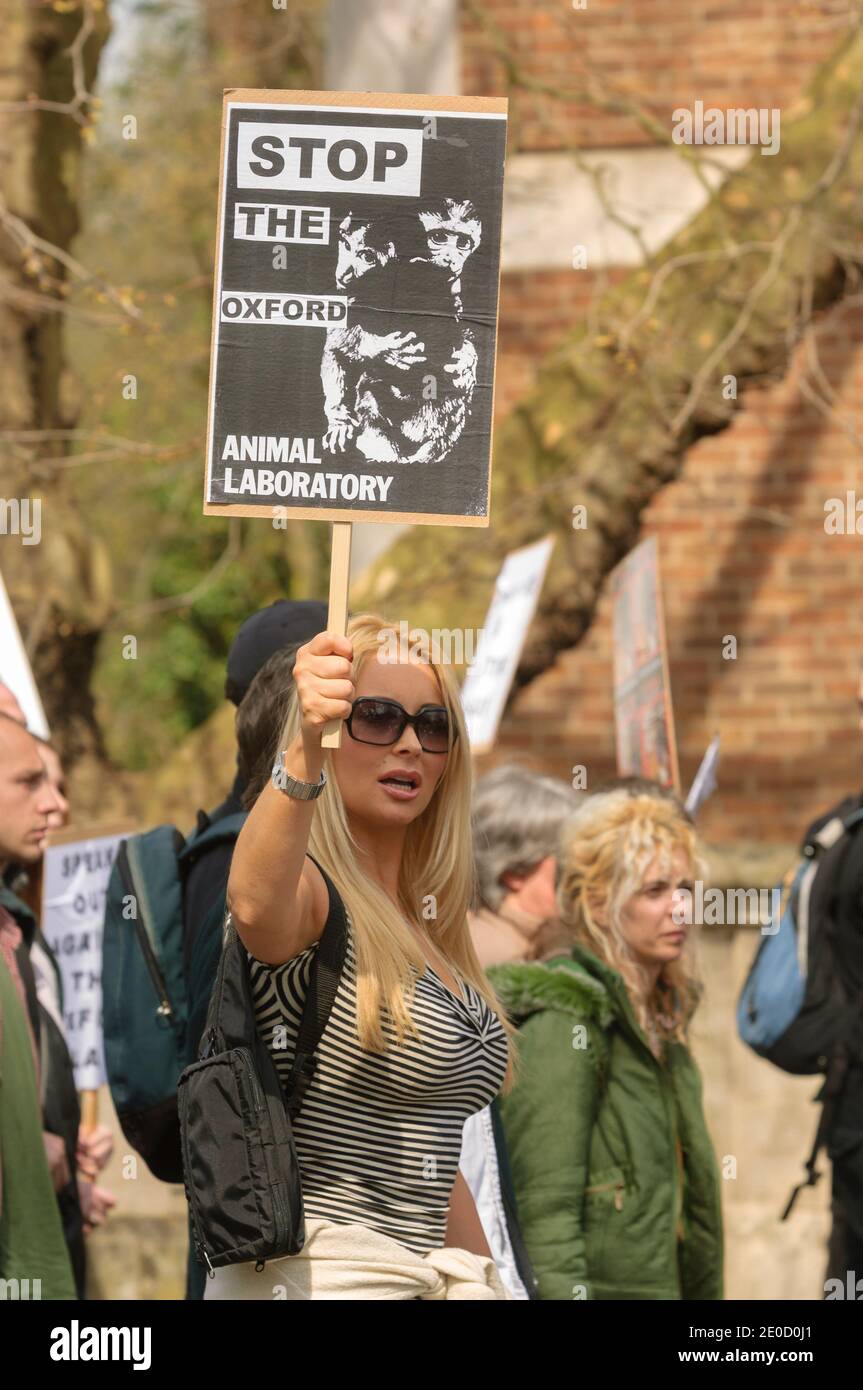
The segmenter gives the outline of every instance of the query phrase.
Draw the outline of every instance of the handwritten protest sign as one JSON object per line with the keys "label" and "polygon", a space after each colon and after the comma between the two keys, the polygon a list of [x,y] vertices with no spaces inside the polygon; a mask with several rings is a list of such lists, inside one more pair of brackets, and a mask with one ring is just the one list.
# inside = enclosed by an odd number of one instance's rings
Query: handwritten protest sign
{"label": "handwritten protest sign", "polygon": [[117,849],[125,834],[115,833],[85,838],[65,839],[70,832],[61,832],[46,848],[44,859],[42,909],[42,930],[58,961],[63,985],[63,1010],[66,1038],[74,1068],[77,1088],[82,1091],[96,1090],[106,1079],[102,1032],[102,935],[106,889]]}
{"label": "handwritten protest sign", "polygon": [[554,537],[547,537],[539,542],[511,553],[506,557],[498,576],[479,642],[475,661],[469,668],[462,687],[462,700],[472,752],[486,752],[493,744],[529,626],[532,621],[554,543]]}
{"label": "handwritten protest sign", "polygon": [[612,574],[614,650],[614,698],[618,771],[621,776],[636,775],[652,779],[679,792],[679,775],[667,655],[656,539],[650,538],[631,551]]}
{"label": "handwritten protest sign", "polygon": [[289,517],[484,526],[489,524],[490,459],[507,101],[500,99],[373,93],[233,90],[225,97],[214,304],[205,513],[272,516],[277,506]]}

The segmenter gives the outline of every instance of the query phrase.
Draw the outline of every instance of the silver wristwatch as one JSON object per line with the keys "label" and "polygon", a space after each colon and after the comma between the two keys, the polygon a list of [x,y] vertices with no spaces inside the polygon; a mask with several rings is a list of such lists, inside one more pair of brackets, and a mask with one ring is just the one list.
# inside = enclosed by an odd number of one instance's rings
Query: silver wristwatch
{"label": "silver wristwatch", "polygon": [[271,779],[273,786],[290,797],[303,801],[316,799],[321,793],[327,781],[325,773],[321,772],[320,780],[316,783],[309,783],[296,779],[286,770],[284,763],[286,750],[280,750],[272,770]]}

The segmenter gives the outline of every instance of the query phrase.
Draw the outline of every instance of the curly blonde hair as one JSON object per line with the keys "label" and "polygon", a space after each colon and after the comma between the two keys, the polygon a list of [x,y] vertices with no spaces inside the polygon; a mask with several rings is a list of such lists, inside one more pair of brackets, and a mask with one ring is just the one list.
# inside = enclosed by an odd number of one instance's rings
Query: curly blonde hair
{"label": "curly blonde hair", "polygon": [[591,795],[568,821],[562,847],[557,893],[561,922],[570,939],[582,945],[622,976],[636,1018],[656,1056],[661,1055],[665,1041],[687,1042],[688,1025],[701,993],[694,971],[689,946],[679,959],[664,965],[654,986],[623,936],[621,925],[624,906],[643,886],[654,858],[658,858],[661,873],[670,873],[673,851],[681,849],[694,877],[703,875],[703,865],[694,828],[680,805],[665,793],[619,789]]}

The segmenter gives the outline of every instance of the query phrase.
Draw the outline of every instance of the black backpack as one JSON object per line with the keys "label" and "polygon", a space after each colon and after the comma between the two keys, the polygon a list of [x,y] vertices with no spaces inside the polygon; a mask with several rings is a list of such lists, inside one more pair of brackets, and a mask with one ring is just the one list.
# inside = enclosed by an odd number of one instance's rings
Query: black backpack
{"label": "black backpack", "polygon": [[185,1184],[197,1257],[212,1275],[216,1267],[252,1261],[262,1270],[266,1260],[299,1253],[305,1241],[302,1193],[292,1123],[298,1114],[316,1064],[316,1051],[331,1011],[343,967],[347,941],[347,923],[343,903],[328,874],[318,865],[329,892],[329,913],[313,964],[290,1076],[283,1092],[271,1053],[256,1029],[248,956],[227,914],[221,959],[198,1060],[185,1070],[179,1080],[178,1096]]}
{"label": "black backpack", "polygon": [[817,870],[809,883],[805,915],[809,926],[806,936],[805,984],[801,1004],[794,1020],[769,1051],[763,1053],[772,1063],[793,1074],[824,1074],[824,1083],[816,1099],[823,1104],[810,1155],[805,1163],[806,1178],[793,1189],[781,1218],[787,1220],[802,1189],[816,1184],[821,1175],[817,1166],[819,1154],[829,1138],[850,1065],[863,1061],[863,1040],[860,1025],[863,998],[851,994],[839,966],[836,951],[836,927],[837,889],[843,865],[852,849],[859,853],[863,799],[858,795],[848,798],[809,828],[803,844],[803,856],[817,861]]}

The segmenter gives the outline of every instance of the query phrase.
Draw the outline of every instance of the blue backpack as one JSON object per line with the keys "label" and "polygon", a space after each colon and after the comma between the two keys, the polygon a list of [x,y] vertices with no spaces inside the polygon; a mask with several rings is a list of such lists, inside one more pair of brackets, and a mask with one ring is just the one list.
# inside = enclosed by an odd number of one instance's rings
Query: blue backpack
{"label": "blue backpack", "polygon": [[182,1181],[176,1084],[188,1061],[186,1043],[189,1003],[184,964],[184,881],[190,862],[204,849],[236,839],[246,816],[242,812],[207,825],[186,840],[173,825],[164,825],[121,841],[108,884],[104,920],[102,980],[104,1045],[107,1079],[123,1134],[156,1176],[166,1181]]}
{"label": "blue backpack", "polygon": [[799,1190],[818,1181],[817,1154],[826,1141],[851,1058],[851,1035],[859,1001],[850,998],[837,963],[834,946],[834,894],[839,872],[863,817],[860,796],[843,802],[804,842],[801,860],[783,880],[778,918],[767,927],[738,1001],[737,1024],[740,1039],[760,1056],[789,1073],[801,1075],[823,1074],[826,1080],[818,1098],[824,1103],[812,1152],[806,1164],[808,1178],[794,1189],[782,1219],[789,1215]]}

